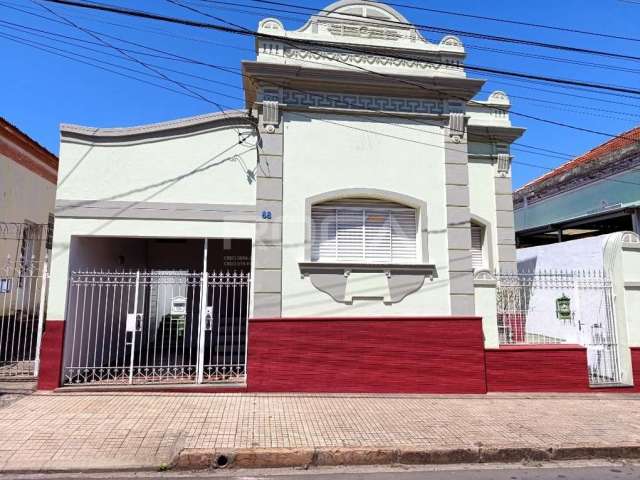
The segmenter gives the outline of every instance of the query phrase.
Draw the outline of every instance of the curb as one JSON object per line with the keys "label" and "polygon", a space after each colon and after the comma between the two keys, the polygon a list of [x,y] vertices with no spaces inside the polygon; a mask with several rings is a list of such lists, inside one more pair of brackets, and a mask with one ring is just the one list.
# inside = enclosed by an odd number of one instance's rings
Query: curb
{"label": "curb", "polygon": [[488,447],[450,448],[371,448],[364,447],[314,448],[251,448],[222,450],[200,449],[182,449],[172,464],[172,468],[190,470],[224,468],[281,468],[288,467],[307,468],[315,466],[351,466],[404,464],[409,465],[493,463],[505,463],[601,459],[640,459],[640,445],[616,446],[591,446],[539,448],[531,447]]}

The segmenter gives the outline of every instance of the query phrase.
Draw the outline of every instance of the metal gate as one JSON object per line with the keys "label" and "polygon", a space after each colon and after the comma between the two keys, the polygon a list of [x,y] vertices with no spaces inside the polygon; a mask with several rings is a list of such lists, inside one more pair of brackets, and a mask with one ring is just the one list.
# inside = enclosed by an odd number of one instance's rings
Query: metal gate
{"label": "metal gate", "polygon": [[576,343],[587,347],[589,383],[593,385],[613,385],[621,382],[621,374],[611,280],[602,271],[540,271],[533,273],[497,274],[497,313],[500,344],[549,344]]}
{"label": "metal gate", "polygon": [[131,384],[241,382],[246,378],[247,329],[250,295],[250,273],[194,273],[186,271],[153,270],[149,271],[123,272],[109,271],[73,272],[70,279],[67,310],[68,325],[65,336],[63,384]]}
{"label": "metal gate", "polygon": [[4,265],[0,269],[0,380],[31,378],[38,375],[40,346],[44,324],[45,307],[48,282],[47,262],[25,261],[21,260],[13,261],[9,257]]}

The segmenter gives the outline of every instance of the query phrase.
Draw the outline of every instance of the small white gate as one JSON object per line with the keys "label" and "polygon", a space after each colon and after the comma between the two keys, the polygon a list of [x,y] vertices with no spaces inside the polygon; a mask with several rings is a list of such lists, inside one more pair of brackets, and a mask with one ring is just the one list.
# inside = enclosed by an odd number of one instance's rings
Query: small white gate
{"label": "small white gate", "polygon": [[497,274],[497,305],[499,340],[501,344],[553,344],[570,343],[581,344],[587,348],[589,379],[590,385],[614,385],[621,382],[621,374],[611,280],[601,271],[542,271],[533,273]]}
{"label": "small white gate", "polygon": [[0,379],[16,379],[31,378],[38,375],[40,346],[44,324],[45,307],[48,282],[47,262],[37,262],[33,259],[28,261],[20,259],[16,260],[9,258],[0,269]]}
{"label": "small white gate", "polygon": [[65,340],[63,384],[135,384],[180,383],[243,382],[246,376],[247,332],[250,292],[250,275],[245,273],[195,273],[184,271],[155,270],[151,271],[121,272],[109,271],[73,272],[70,279]]}

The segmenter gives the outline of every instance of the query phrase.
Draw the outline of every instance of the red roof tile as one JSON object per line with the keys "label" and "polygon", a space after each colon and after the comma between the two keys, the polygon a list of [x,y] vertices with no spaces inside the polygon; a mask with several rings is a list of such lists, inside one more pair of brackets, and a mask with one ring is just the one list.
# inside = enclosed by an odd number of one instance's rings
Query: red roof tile
{"label": "red roof tile", "polygon": [[597,159],[608,153],[624,148],[632,144],[640,141],[640,127],[636,127],[618,136],[571,160],[563,164],[549,172],[529,182],[515,191],[517,192],[541,183],[568,171]]}

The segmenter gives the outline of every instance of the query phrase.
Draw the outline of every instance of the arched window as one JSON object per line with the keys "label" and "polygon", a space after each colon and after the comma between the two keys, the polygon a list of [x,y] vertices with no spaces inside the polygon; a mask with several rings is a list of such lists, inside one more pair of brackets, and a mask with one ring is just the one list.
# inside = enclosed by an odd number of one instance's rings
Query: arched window
{"label": "arched window", "polygon": [[311,210],[311,261],[322,262],[402,263],[417,262],[417,214],[416,209],[394,202],[361,198],[345,198],[312,205]]}

